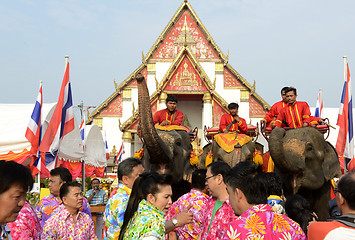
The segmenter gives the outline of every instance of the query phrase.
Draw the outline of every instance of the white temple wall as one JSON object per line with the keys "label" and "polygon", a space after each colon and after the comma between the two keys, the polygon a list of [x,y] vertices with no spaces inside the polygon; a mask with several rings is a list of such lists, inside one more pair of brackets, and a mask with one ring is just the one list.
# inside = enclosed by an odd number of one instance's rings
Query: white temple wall
{"label": "white temple wall", "polygon": [[163,78],[167,72],[172,63],[173,62],[156,62],[156,67],[155,65],[156,73],[156,77],[159,83],[160,83]]}
{"label": "white temple wall", "polygon": [[204,70],[211,82],[213,84],[215,77],[215,63],[213,62],[200,62],[200,64],[203,68]]}
{"label": "white temple wall", "polygon": [[117,150],[119,150],[120,147],[122,142],[122,133],[119,128],[119,126],[118,117],[104,117],[102,121],[102,129],[106,134],[107,143],[109,151],[111,152],[113,145],[115,145]]}

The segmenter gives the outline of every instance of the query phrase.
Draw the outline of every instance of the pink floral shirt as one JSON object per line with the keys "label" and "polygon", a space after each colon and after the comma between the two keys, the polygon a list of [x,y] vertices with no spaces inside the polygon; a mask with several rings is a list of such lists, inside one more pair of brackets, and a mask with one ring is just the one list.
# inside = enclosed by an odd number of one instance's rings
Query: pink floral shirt
{"label": "pink floral shirt", "polygon": [[[212,222],[211,221],[213,210],[216,200],[216,198],[211,196],[208,201],[206,209],[203,218],[203,232],[202,230],[201,240],[218,240],[222,239],[229,224],[237,218],[235,215],[233,210],[230,204],[228,198],[217,211]],[[210,230],[208,231],[210,223],[211,225]]]}
{"label": "pink floral shirt", "polygon": [[[35,210],[37,215],[40,220],[42,227],[43,227],[46,221],[50,218],[52,214],[54,214],[58,212],[58,208],[61,204],[54,195],[50,194],[49,195],[41,199],[41,200]],[[90,206],[86,198],[84,198],[83,201],[83,206],[79,210],[87,214],[91,217],[91,211]]]}
{"label": "pink floral shirt", "polygon": [[39,240],[41,235],[42,229],[40,222],[34,210],[26,200],[25,204],[19,213],[17,219],[13,222],[7,224],[11,230],[11,233],[13,240],[19,240],[28,239]]}
{"label": "pink floral shirt", "polygon": [[245,212],[236,220],[231,223],[223,239],[224,240],[241,240],[248,239],[252,240],[257,239],[270,240],[274,239],[283,240],[305,240],[307,239],[300,226],[295,222],[289,218],[281,214],[275,213],[269,205],[265,204],[261,204],[252,207]]}
{"label": "pink floral shirt", "polygon": [[193,213],[193,221],[191,224],[187,224],[182,227],[175,229],[176,233],[180,239],[197,239],[201,232],[202,228],[203,214],[207,205],[208,201],[208,196],[200,191],[192,189],[190,192],[185,194],[172,204],[165,218],[167,222],[168,221],[175,217],[178,213],[183,211],[187,207],[190,205],[193,207],[188,211]]}
{"label": "pink floral shirt", "polygon": [[83,212],[79,211],[77,216],[76,223],[74,223],[74,219],[70,214],[65,207],[64,208],[60,208],[59,212],[51,216],[46,222],[44,226],[42,235],[40,239],[47,240],[55,239],[62,240],[86,240],[97,239],[95,232],[94,225],[93,221],[90,216]]}

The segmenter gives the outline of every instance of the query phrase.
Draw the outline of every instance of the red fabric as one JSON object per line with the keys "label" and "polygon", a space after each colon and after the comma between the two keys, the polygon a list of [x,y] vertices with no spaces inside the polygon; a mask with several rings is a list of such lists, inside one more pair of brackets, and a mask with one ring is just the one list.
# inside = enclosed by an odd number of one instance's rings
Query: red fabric
{"label": "red fabric", "polygon": [[23,151],[19,153],[15,153],[11,151],[6,154],[1,154],[0,157],[1,160],[12,161],[14,161],[20,164],[21,164],[26,161],[25,160],[31,156],[30,152],[26,149],[23,150]]}
{"label": "red fabric", "polygon": [[[168,110],[167,109],[163,109],[163,110],[158,111],[154,114],[153,118],[154,124],[160,123],[159,124],[165,120],[168,120],[170,123],[170,125],[181,125],[183,121],[183,114],[181,111],[177,110],[174,111],[176,112],[173,114],[169,114]],[[175,119],[174,116],[174,115],[175,113]],[[174,118],[174,120],[173,122],[173,118]]]}
{"label": "red fabric", "polygon": [[80,162],[76,162],[64,161],[64,159],[61,163],[61,167],[65,167],[66,168],[71,172],[73,179],[77,178],[82,176],[82,163]]}
{"label": "red fabric", "polygon": [[[337,221],[330,221],[328,222],[314,222],[309,225],[308,232],[308,240],[319,240],[330,239],[329,236],[327,237],[328,233],[329,234],[336,229],[339,229],[338,234],[339,238],[336,239],[351,239],[349,238],[345,238],[345,236],[342,236],[342,231],[346,231],[347,229],[351,229],[355,232],[355,229],[345,225]],[[353,234],[352,237],[354,236]]]}
{"label": "red fabric", "polygon": [[285,120],[288,125],[288,127],[293,128],[299,128],[303,127],[303,123],[310,123],[310,117],[311,113],[308,104],[305,102],[296,102],[292,105],[289,104],[281,110],[278,116],[275,125],[275,126],[280,127]]}
{"label": "red fabric", "polygon": [[280,112],[280,111],[288,104],[283,101],[278,101],[280,102],[275,103],[270,109],[268,113],[266,114],[264,118],[267,123],[271,122],[272,120],[276,120],[273,118],[277,118],[277,117]]}
{"label": "red fabric", "polygon": [[[242,121],[234,123],[230,128],[229,131],[235,131],[239,130],[241,134],[242,133],[244,134],[246,133],[248,129],[245,119],[241,118],[239,119]],[[223,132],[224,132],[229,124],[234,120],[234,117],[232,115],[228,114],[225,114],[221,117],[219,129]]]}

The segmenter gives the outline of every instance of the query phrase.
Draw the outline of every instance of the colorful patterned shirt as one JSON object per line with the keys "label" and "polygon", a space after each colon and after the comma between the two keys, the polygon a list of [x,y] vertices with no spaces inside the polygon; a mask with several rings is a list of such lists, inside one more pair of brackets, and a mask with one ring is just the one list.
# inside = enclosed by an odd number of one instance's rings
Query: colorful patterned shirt
{"label": "colorful patterned shirt", "polygon": [[116,194],[109,198],[108,202],[106,206],[104,215],[105,231],[105,240],[109,240],[118,239],[123,222],[124,218],[124,215],[131,192],[131,189],[119,182]]}
{"label": "colorful patterned shirt", "polygon": [[[57,213],[59,205],[61,204],[54,195],[50,194],[43,198],[42,198],[35,210],[38,217],[41,223],[42,228],[43,227],[45,223],[50,217],[52,214]],[[83,201],[83,207],[80,208],[80,212],[81,211],[87,214],[91,217],[91,212],[89,204],[86,198],[84,198]]]}
{"label": "colorful patterned shirt", "polygon": [[79,211],[75,223],[72,215],[68,211],[65,207],[58,212],[50,217],[46,222],[44,226],[42,235],[40,239],[47,240],[53,239],[78,240],[86,240],[97,239],[95,232],[94,225],[93,221],[90,216],[83,212]]}
{"label": "colorful patterned shirt", "polygon": [[289,218],[281,214],[274,213],[269,205],[265,204],[260,204],[252,207],[245,212],[236,220],[232,222],[228,228],[223,240],[241,240],[248,239],[252,240],[256,239],[273,240],[271,239],[286,240],[305,240],[307,239],[300,226],[295,222]]}
{"label": "colorful patterned shirt", "polygon": [[9,227],[8,228],[7,224],[3,224],[5,225],[0,225],[1,232],[0,235],[0,240],[12,240],[11,233],[10,233],[11,231]]}
{"label": "colorful patterned shirt", "polygon": [[[103,205],[107,203],[107,195],[105,191],[101,189],[99,189],[99,191],[95,194],[90,202],[90,205]],[[86,192],[86,198],[89,198],[92,194],[93,196],[93,189],[91,189]]]}
{"label": "colorful patterned shirt", "polygon": [[31,206],[26,200],[25,204],[19,213],[18,217],[17,218],[14,222],[8,223],[8,225],[11,230],[12,239],[17,240],[30,239],[39,240],[42,231],[42,227],[38,218],[34,210]]}
{"label": "colorful patterned shirt", "polygon": [[128,224],[125,234],[123,239],[133,240],[137,240],[142,239],[146,237],[154,237],[160,240],[163,240],[165,237],[165,224],[164,213],[144,199],[140,202],[137,210]]}
{"label": "colorful patterned shirt", "polygon": [[192,189],[190,192],[185,194],[172,204],[165,218],[166,221],[168,221],[175,217],[178,213],[183,211],[187,207],[190,205],[193,207],[188,211],[193,213],[193,222],[191,223],[175,229],[177,236],[181,239],[196,239],[200,234],[202,230],[203,212],[204,214],[208,201],[209,196],[197,190]]}
{"label": "colorful patterned shirt", "polygon": [[[202,231],[201,240],[217,240],[222,239],[224,235],[228,225],[237,218],[235,215],[233,210],[230,204],[228,198],[217,211],[213,219],[212,224],[211,219],[216,199],[215,197],[211,196],[208,201],[205,212],[203,218],[203,229]],[[210,224],[211,223],[210,231],[208,231]]]}

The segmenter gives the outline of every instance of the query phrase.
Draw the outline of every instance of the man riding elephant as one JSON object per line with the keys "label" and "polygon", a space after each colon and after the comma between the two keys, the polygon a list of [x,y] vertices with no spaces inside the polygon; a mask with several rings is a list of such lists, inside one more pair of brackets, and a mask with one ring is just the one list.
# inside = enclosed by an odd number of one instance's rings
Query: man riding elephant
{"label": "man riding elephant", "polygon": [[154,124],[158,124],[162,126],[173,125],[181,125],[183,121],[184,116],[182,112],[176,109],[178,100],[177,99],[174,95],[171,95],[167,97],[166,102],[166,106],[167,108],[156,112],[153,117]]}
{"label": "man riding elephant", "polygon": [[239,131],[239,132],[244,134],[247,132],[248,128],[245,119],[239,117],[238,115],[238,111],[239,105],[236,103],[231,103],[227,106],[230,112],[231,113],[222,115],[220,122],[219,129],[220,132],[225,133],[231,132],[240,130]]}

